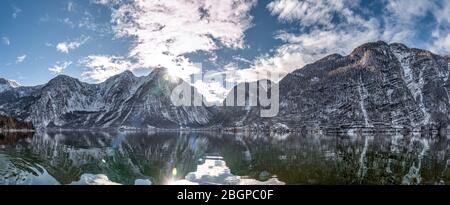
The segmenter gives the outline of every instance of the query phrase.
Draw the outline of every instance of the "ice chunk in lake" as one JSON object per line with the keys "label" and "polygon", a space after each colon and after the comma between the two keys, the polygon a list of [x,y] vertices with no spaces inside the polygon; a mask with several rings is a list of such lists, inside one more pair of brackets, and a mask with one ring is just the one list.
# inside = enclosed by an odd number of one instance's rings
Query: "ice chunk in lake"
{"label": "ice chunk in lake", "polygon": [[203,164],[197,166],[197,170],[186,175],[185,179],[172,182],[171,185],[284,185],[285,183],[278,180],[274,178],[268,180],[264,182],[253,179],[245,179],[240,176],[236,176],[232,174],[229,168],[226,164],[222,157],[216,156],[207,156]]}
{"label": "ice chunk in lake", "polygon": [[70,185],[121,185],[121,184],[110,181],[106,175],[100,174],[96,175],[90,174],[83,174],[80,178],[80,180],[76,182],[72,182]]}
{"label": "ice chunk in lake", "polygon": [[152,185],[152,182],[148,179],[136,179],[134,184],[137,185]]}

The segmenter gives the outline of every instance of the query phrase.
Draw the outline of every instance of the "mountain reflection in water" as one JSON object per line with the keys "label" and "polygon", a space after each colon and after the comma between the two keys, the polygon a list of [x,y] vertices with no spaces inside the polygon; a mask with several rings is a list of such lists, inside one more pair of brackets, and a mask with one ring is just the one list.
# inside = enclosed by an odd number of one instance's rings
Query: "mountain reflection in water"
{"label": "mountain reflection in water", "polygon": [[[450,164],[449,141],[447,137],[419,134],[372,134],[340,135],[308,134],[304,135],[234,134],[189,132],[185,133],[108,132],[46,132],[42,133],[0,133],[0,184],[79,184],[80,180],[92,180],[96,177],[110,182],[124,184],[287,184],[450,184],[450,171],[447,166]],[[212,155],[222,157],[215,159],[205,157]]]}

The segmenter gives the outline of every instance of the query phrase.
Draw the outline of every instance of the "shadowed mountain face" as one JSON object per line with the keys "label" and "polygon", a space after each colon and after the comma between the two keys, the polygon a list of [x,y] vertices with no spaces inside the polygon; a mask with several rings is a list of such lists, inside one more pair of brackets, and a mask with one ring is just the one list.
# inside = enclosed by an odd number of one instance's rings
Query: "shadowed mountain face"
{"label": "shadowed mountain face", "polygon": [[0,92],[3,92],[20,86],[17,82],[8,80],[1,78],[0,79]]}
{"label": "shadowed mountain face", "polygon": [[348,56],[344,57],[333,55],[319,61],[289,75],[280,82],[281,110],[278,120],[287,119],[294,121],[314,121],[323,124],[351,124],[355,123],[368,126],[381,122],[393,126],[414,126],[444,123],[448,123],[449,109],[449,68],[447,59],[424,50],[410,49],[400,44],[393,44],[389,45],[383,42],[366,44],[356,49]]}
{"label": "shadowed mountain face", "polygon": [[143,77],[137,77],[128,71],[113,77],[100,84],[88,84],[67,76],[58,76],[45,85],[33,87],[19,87],[0,93],[0,113],[31,122],[37,127],[88,128],[94,127],[98,128],[109,127],[119,128],[120,127],[137,128],[160,127],[167,128],[196,127],[208,123],[211,113],[204,107],[175,107],[170,99],[171,92],[175,87],[187,83],[182,80],[167,76],[166,69],[156,69],[150,75]]}
{"label": "shadowed mountain face", "polygon": [[0,132],[3,128],[4,130],[15,129],[33,129],[33,125],[31,123],[23,122],[17,120],[11,117],[8,117],[0,115]]}
{"label": "shadowed mountain face", "polygon": [[[289,128],[301,125],[354,126],[376,127],[380,125],[399,127],[414,127],[427,126],[444,127],[448,124],[450,111],[449,92],[449,58],[436,55],[428,51],[409,48],[401,44],[387,44],[383,42],[363,44],[347,56],[334,54],[306,66],[288,75],[277,84],[268,82],[263,84],[279,85],[279,114],[274,118],[260,118],[261,107],[248,106],[250,97],[271,89],[265,88],[254,93],[247,92],[251,84],[258,85],[265,81],[247,83],[242,86],[246,91],[246,105],[236,106],[224,106],[213,110],[203,106],[174,106],[170,98],[172,90],[179,85],[187,83],[180,79],[170,79],[164,69],[157,69],[146,77],[137,77],[128,71],[113,77],[100,84],[88,84],[67,76],[59,76],[42,86],[28,87],[19,87],[8,81],[0,81],[5,89],[0,89],[0,114],[10,116],[33,123],[37,127],[92,128],[124,127],[135,128],[146,128],[150,127],[173,128],[200,127],[215,125],[230,127],[234,126],[261,127],[276,127]],[[237,86],[228,96],[236,96]],[[192,88],[194,95],[201,96]]]}
{"label": "shadowed mountain face", "polygon": [[222,106],[219,110],[214,116],[213,123],[218,123],[226,127],[231,126],[244,126],[248,125],[252,126],[252,122],[258,121],[261,115],[261,109],[267,109],[267,106],[261,106],[260,97],[264,92],[264,97],[266,97],[262,99],[267,99],[271,97],[270,95],[273,87],[275,83],[269,80],[260,80],[255,82],[243,83],[235,86],[229,93],[224,101]]}
{"label": "shadowed mountain face", "polygon": [[[389,45],[383,42],[376,42],[363,45],[355,49],[349,56],[331,55],[292,73],[279,82],[280,90],[280,112],[276,118],[260,118],[256,120],[259,124],[269,124],[282,123],[290,127],[302,124],[309,124],[333,126],[351,125],[366,126],[376,126],[381,124],[391,126],[416,126],[428,125],[445,126],[448,121],[450,107],[449,100],[449,59],[424,50],[408,48],[401,44],[393,44]],[[246,121],[246,113],[255,113],[256,107],[246,112],[241,112],[242,124],[255,123],[255,118]]]}

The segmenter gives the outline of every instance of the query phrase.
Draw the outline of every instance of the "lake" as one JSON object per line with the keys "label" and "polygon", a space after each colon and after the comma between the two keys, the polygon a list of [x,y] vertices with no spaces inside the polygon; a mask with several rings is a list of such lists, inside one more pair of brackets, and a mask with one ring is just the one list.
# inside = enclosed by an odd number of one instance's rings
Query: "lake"
{"label": "lake", "polygon": [[356,133],[340,134],[266,134],[229,134],[210,132],[111,132],[50,131],[35,133],[0,133],[0,184],[128,184],[257,184],[339,185],[360,184],[450,184],[450,156],[449,139],[438,135],[414,133],[406,134],[361,134]]}

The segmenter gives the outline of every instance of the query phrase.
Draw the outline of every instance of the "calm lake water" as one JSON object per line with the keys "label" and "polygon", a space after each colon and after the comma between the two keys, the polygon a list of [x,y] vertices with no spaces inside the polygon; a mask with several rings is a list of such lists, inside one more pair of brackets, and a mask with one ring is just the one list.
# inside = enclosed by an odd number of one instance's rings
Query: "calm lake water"
{"label": "calm lake water", "polygon": [[[79,181],[84,174],[102,174],[113,182],[123,184],[135,184],[137,180],[144,180],[153,184],[169,184],[174,181],[183,179],[192,172],[205,175],[218,174],[213,171],[199,170],[208,156],[220,156],[222,169],[239,178],[262,182],[275,181],[287,184],[321,184],[325,185],[344,184],[450,184],[450,149],[449,138],[430,135],[412,134],[353,134],[339,135],[335,134],[275,135],[264,134],[256,135],[209,133],[158,133],[136,132],[49,132],[45,133],[0,133],[0,184],[69,184]],[[201,176],[205,179],[211,179],[211,176]],[[211,166],[205,168],[215,170]]]}

